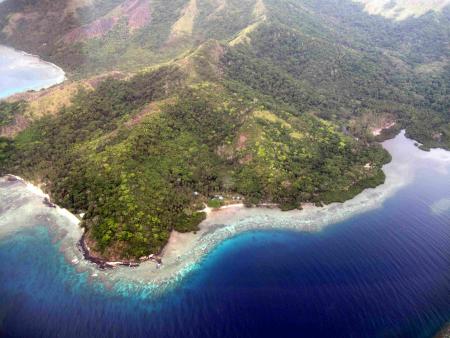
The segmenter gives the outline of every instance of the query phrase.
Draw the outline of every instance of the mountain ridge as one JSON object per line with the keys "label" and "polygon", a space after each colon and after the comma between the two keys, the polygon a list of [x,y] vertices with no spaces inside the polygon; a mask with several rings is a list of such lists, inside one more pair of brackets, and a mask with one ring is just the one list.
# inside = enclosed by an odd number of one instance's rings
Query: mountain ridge
{"label": "mountain ridge", "polygon": [[[398,22],[365,13],[362,6],[351,1],[269,0],[179,0],[168,3],[160,0],[113,1],[97,0],[85,3],[98,9],[91,13],[66,1],[59,9],[70,18],[54,25],[64,27],[56,34],[47,35],[48,43],[44,47],[39,39],[27,48],[36,50],[53,61],[67,65],[70,82],[47,90],[40,95],[25,94],[0,102],[0,116],[7,122],[19,117],[28,119],[18,133],[0,139],[0,172],[16,174],[43,185],[57,203],[77,213],[84,212],[83,225],[87,230],[86,239],[95,254],[108,259],[134,259],[161,251],[171,231],[194,231],[204,216],[201,211],[205,203],[215,206],[238,199],[249,205],[271,202],[286,210],[300,207],[305,201],[320,204],[346,200],[368,187],[373,187],[383,182],[382,166],[390,157],[376,142],[405,127],[408,135],[423,143],[423,147],[450,147],[449,81],[448,38],[450,14],[448,10]],[[19,8],[27,15],[22,27],[32,29],[49,3],[32,0],[15,2],[7,0],[0,7],[1,42],[20,46],[29,41],[29,37],[4,31]],[[63,40],[71,32],[98,34],[97,27],[109,30],[100,37]],[[111,17],[111,13],[121,13],[120,18],[104,25],[91,23]],[[137,8],[148,3],[151,9],[135,21]],[[45,102],[53,102],[52,108],[45,112]],[[147,20],[139,29],[133,25]],[[391,129],[378,135],[385,126]]]}

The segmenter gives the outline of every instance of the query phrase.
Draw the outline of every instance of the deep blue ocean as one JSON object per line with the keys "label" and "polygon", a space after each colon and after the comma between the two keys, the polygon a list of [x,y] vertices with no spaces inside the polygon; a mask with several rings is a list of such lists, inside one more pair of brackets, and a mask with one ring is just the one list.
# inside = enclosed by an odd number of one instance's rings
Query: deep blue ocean
{"label": "deep blue ocean", "polygon": [[92,282],[86,274],[76,272],[75,267],[66,263],[57,243],[53,243],[46,227],[36,227],[0,240],[0,335],[7,337],[409,337],[432,337],[450,318],[450,212],[448,208],[436,214],[430,207],[437,201],[449,198],[450,176],[423,168],[417,173],[415,181],[386,201],[384,207],[362,214],[342,223],[332,225],[317,233],[304,233],[288,231],[258,231],[241,234],[224,242],[209,254],[201,264],[176,287],[158,296],[150,296],[147,291],[118,292],[98,282]]}
{"label": "deep blue ocean", "polygon": [[146,288],[138,289],[123,285],[107,286],[91,279],[87,273],[79,273],[73,265],[68,264],[45,223],[0,239],[0,336],[5,337],[251,337],[398,337],[412,338],[432,337],[450,318],[450,174],[433,170],[424,163],[417,172],[414,181],[385,201],[383,207],[354,217],[344,222],[332,225],[317,233],[305,233],[290,231],[256,231],[244,233],[223,242],[204,258],[198,267],[172,289],[156,295],[150,294]]}

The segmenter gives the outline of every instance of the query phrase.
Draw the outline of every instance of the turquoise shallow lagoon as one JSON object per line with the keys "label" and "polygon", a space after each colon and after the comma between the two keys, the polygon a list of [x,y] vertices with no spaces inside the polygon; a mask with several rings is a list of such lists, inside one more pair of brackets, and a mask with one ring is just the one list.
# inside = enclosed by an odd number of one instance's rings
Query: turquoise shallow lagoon
{"label": "turquoise shallow lagoon", "polygon": [[[75,265],[70,264],[63,254],[60,240],[64,235],[55,224],[55,219],[25,206],[29,197],[15,195],[15,183],[0,182],[0,234],[0,299],[0,335],[8,337],[331,337],[432,337],[450,318],[450,209],[447,202],[450,197],[450,153],[439,150],[426,153],[412,147],[412,141],[400,136],[388,144],[388,149],[410,166],[401,167],[401,173],[408,177],[407,183],[389,197],[378,207],[313,232],[276,229],[247,231],[234,235],[218,244],[176,285],[160,292],[144,279],[138,284],[123,278],[103,281]],[[138,270],[127,269],[131,276]],[[261,224],[262,229],[272,224]]]}
{"label": "turquoise shallow lagoon", "polygon": [[[402,135],[385,144],[395,159],[388,169],[387,187],[364,195],[346,207],[331,207],[320,213],[311,212],[309,221],[304,221],[305,214],[283,213],[277,211],[245,210],[241,218],[233,216],[207,231],[198,240],[207,255],[198,250],[186,253],[197,258],[187,263],[190,271],[168,288],[152,284],[151,266],[142,266],[138,269],[123,268],[107,273],[71,263],[76,241],[80,233],[73,219],[42,206],[42,198],[24,190],[17,182],[0,181],[0,336],[13,337],[329,337],[432,337],[450,318],[450,154],[440,150],[425,153],[413,147],[412,142]],[[22,91],[47,87],[64,80],[64,73],[58,68],[29,55],[0,46],[0,98]]]}

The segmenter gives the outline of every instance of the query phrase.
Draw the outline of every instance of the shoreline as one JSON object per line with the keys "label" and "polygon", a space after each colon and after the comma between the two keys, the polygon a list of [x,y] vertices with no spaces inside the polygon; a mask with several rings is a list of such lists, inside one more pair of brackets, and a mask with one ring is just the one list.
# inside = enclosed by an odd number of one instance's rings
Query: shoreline
{"label": "shoreline", "polygon": [[[40,56],[28,53],[24,51],[16,49],[12,47],[4,45],[0,45],[0,50],[3,49],[8,50],[14,53],[21,54],[19,55],[33,62],[28,62],[26,63],[33,66],[38,65],[46,66],[50,68],[58,75],[54,79],[53,83],[49,84],[39,84],[38,86],[28,89],[24,88],[24,89],[16,92],[8,93],[4,96],[0,96],[0,101],[10,99],[14,97],[15,95],[32,91],[38,92],[42,90],[48,89],[54,86],[59,85],[63,83],[68,79],[65,72],[62,68],[55,64],[48,61],[43,60]],[[36,82],[41,82],[40,80]]]}
{"label": "shoreline", "polygon": [[[248,207],[242,202],[229,204],[216,208],[212,208],[207,206],[202,210],[206,215],[205,220],[200,223],[198,231],[183,233],[172,230],[168,241],[159,254],[153,255],[143,261],[109,261],[106,259],[92,255],[89,247],[85,240],[86,236],[85,229],[80,226],[81,220],[78,216],[52,202],[49,194],[45,193],[40,187],[26,180],[19,176],[11,174],[7,174],[3,177],[8,181],[12,182],[16,181],[25,184],[27,189],[37,196],[42,198],[42,204],[48,208],[53,208],[61,214],[65,214],[67,218],[72,220],[72,222],[82,230],[81,238],[77,241],[76,246],[85,261],[93,264],[98,270],[111,270],[120,267],[128,267],[135,268],[145,263],[156,262],[158,270],[163,264],[162,259],[168,256],[172,256],[185,250],[184,246],[190,246],[187,242],[194,242],[196,237],[202,236],[210,230],[210,225],[222,220],[232,215],[236,215],[243,210],[251,213],[260,210],[276,211],[283,213],[299,213],[308,210],[319,210],[333,204],[343,204],[338,202],[319,207],[312,203],[306,202],[301,204],[302,209],[296,209],[288,211],[284,211],[280,209],[278,204],[272,203],[262,203],[254,206]],[[69,261],[76,266],[80,262],[80,258],[76,257]],[[177,247],[183,246],[181,250]]]}
{"label": "shoreline", "polygon": [[[178,264],[182,261],[189,261],[189,257],[185,257],[191,252],[196,252],[195,247],[205,237],[220,230],[227,229],[226,223],[231,219],[242,220],[247,220],[258,213],[265,214],[265,221],[275,213],[280,213],[286,215],[296,215],[306,217],[308,212],[319,213],[326,213],[328,209],[344,204],[357,198],[369,189],[365,189],[362,193],[343,203],[334,203],[320,207],[308,204],[307,208],[300,210],[283,211],[273,204],[262,204],[255,207],[245,207],[243,203],[239,203],[226,205],[216,208],[205,207],[202,211],[206,212],[206,219],[199,224],[199,230],[195,232],[181,233],[174,230],[171,233],[168,241],[162,250],[160,256],[167,264],[163,264],[161,270]],[[107,260],[91,255],[89,247],[86,242],[84,229],[80,227],[80,219],[69,211],[61,208],[52,202],[49,195],[44,192],[40,187],[31,183],[16,175],[9,174],[5,176],[7,180],[12,178],[26,185],[27,190],[39,197],[42,198],[42,205],[48,208],[54,208],[61,213],[62,209],[67,213],[67,217],[73,221],[76,219],[77,228],[82,230],[81,236],[75,243],[76,252],[70,263],[76,265],[80,263],[91,265],[97,270],[107,272],[120,272],[121,278],[125,278],[126,270],[130,271],[129,268],[148,268],[152,261],[148,260],[138,263],[122,261],[111,262]],[[215,244],[202,247],[200,251],[205,255],[213,247],[237,232],[236,230],[229,229],[228,234],[222,234],[223,239],[215,241]],[[300,227],[294,230],[307,231],[319,231],[322,227],[314,226],[313,222],[309,222],[310,224]],[[154,281],[158,281],[163,283],[167,283],[169,278],[155,278]],[[199,255],[193,253],[193,263],[198,261]],[[193,264],[187,264],[186,267],[188,267]],[[261,227],[262,231],[267,228]],[[283,229],[289,229],[288,226]],[[161,268],[157,265],[158,270]],[[330,224],[335,222],[330,221]]]}
{"label": "shoreline", "polygon": [[78,248],[82,254],[84,259],[90,262],[95,264],[99,269],[112,269],[119,265],[131,267],[135,267],[139,266],[139,263],[129,262],[123,261],[115,262],[111,262],[101,258],[91,255],[89,246],[86,243],[85,238],[86,234],[84,231],[81,237],[77,244]]}
{"label": "shoreline", "polygon": [[[82,256],[82,258],[88,262],[95,264],[98,269],[102,270],[109,269],[113,269],[119,266],[130,267],[137,267],[148,261],[162,264],[162,259],[172,249],[168,248],[170,242],[175,246],[178,240],[173,238],[186,237],[185,235],[195,235],[200,232],[203,233],[205,229],[200,228],[200,230],[195,232],[181,233],[173,230],[168,241],[159,254],[155,255],[149,255],[152,257],[140,262],[130,261],[112,261],[92,255],[89,247],[85,240],[86,236],[84,229],[80,227],[81,219],[74,214],[52,202],[49,194],[45,193],[40,187],[26,180],[19,176],[11,174],[7,174],[3,177],[9,182],[20,182],[26,185],[26,189],[42,199],[42,205],[48,208],[53,208],[62,214],[66,214],[68,218],[72,220],[74,224],[84,230],[76,245]],[[233,213],[237,212],[241,209],[247,209],[251,210],[260,209],[276,210],[281,211],[278,205],[273,203],[264,203],[251,207],[247,207],[242,203],[232,203],[216,208],[212,208],[207,206],[202,210],[206,215],[206,219],[201,223],[208,222],[213,222],[217,219],[213,216],[219,216],[226,215],[226,211]],[[319,208],[323,207],[317,207],[311,203],[302,203],[302,209],[295,209],[299,212],[306,209]],[[70,262],[77,264],[79,263],[79,259],[74,259]]]}
{"label": "shoreline", "polygon": [[[413,179],[415,170],[420,167],[420,161],[415,160],[437,161],[435,170],[446,170],[450,162],[450,153],[443,150],[435,150],[425,153],[414,146],[414,141],[406,138],[403,130],[396,138],[384,142],[383,146],[392,154],[392,161],[382,167],[386,177],[385,183],[373,188],[366,189],[355,197],[343,203],[334,203],[321,207],[307,205],[301,210],[282,211],[271,206],[247,208],[242,204],[230,204],[217,209],[207,208],[207,218],[200,223],[198,232],[184,233],[172,231],[168,241],[160,254],[164,264],[160,265],[155,261],[149,260],[130,266],[129,262],[93,262],[84,250],[89,248],[83,245],[84,231],[79,225],[80,221],[76,216],[57,206],[54,208],[43,205],[43,198],[48,197],[41,189],[23,181],[26,191],[33,193],[35,204],[30,209],[33,217],[40,216],[44,213],[57,214],[56,219],[46,216],[51,228],[57,232],[61,252],[65,255],[67,263],[74,265],[79,272],[88,272],[92,278],[97,278],[107,283],[133,285],[155,289],[162,286],[168,286],[178,282],[191,271],[195,269],[206,255],[222,242],[241,233],[257,230],[291,230],[305,232],[317,232],[329,226],[382,206],[385,201]],[[102,269],[97,263],[105,264],[106,269]],[[0,189],[2,181],[6,178],[0,178]]]}
{"label": "shoreline", "polygon": [[139,265],[138,263],[123,261],[113,262],[91,255],[89,246],[85,242],[85,235],[84,229],[80,227],[81,220],[76,215],[52,202],[50,196],[43,191],[40,187],[22,178],[22,177],[11,174],[4,175],[4,177],[7,182],[19,182],[25,184],[27,189],[38,197],[42,198],[42,205],[48,208],[52,208],[72,221],[73,224],[83,230],[81,237],[77,243],[77,246],[84,259],[97,265],[99,269],[113,268],[119,265],[134,267]]}

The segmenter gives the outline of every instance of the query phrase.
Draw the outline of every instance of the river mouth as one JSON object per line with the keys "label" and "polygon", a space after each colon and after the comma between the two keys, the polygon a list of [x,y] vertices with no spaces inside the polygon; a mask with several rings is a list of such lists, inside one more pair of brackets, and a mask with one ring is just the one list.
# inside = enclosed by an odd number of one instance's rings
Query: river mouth
{"label": "river mouth", "polygon": [[25,92],[31,90],[39,90],[47,88],[65,81],[65,74],[63,70],[57,66],[48,62],[43,61],[38,57],[4,46],[0,45],[0,100],[15,94]]}

